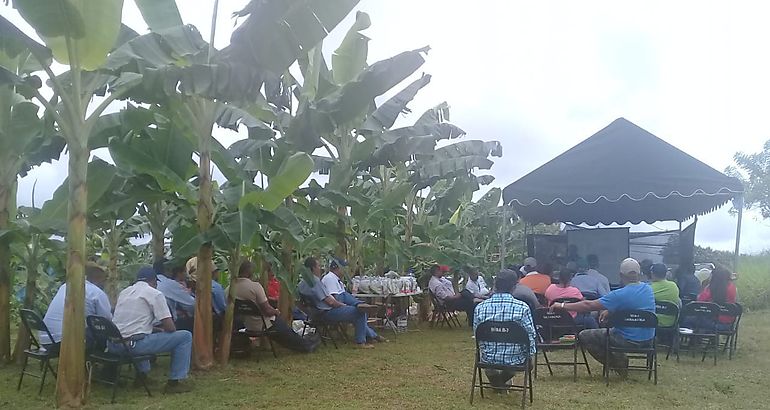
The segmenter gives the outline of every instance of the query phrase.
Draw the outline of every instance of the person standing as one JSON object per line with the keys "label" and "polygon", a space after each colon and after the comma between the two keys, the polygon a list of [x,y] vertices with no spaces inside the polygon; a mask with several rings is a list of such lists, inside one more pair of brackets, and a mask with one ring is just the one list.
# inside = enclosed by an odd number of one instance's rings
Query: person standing
{"label": "person standing", "polygon": [[[601,311],[600,321],[605,321],[608,315],[618,311],[629,310],[642,310],[655,313],[655,301],[652,289],[648,284],[640,282],[641,270],[639,263],[634,258],[627,258],[620,264],[620,277],[623,287],[611,292],[597,300],[586,300],[574,303],[557,303],[551,306],[552,309],[560,308],[572,312],[584,313],[594,311]],[[655,336],[655,328],[638,328],[616,327],[609,331],[609,343],[616,347],[628,347],[632,348],[649,346]],[[579,340],[596,360],[604,364],[605,360],[605,348],[608,332],[604,329],[587,329],[580,332],[578,336]],[[627,376],[628,358],[624,353],[617,352],[610,355],[610,364],[623,377]]]}
{"label": "person standing", "polygon": [[[135,283],[124,290],[119,294],[114,313],[113,322],[120,332],[122,337],[130,340],[129,345],[132,354],[138,355],[170,353],[171,359],[167,383],[164,390],[166,394],[187,392],[191,390],[191,385],[181,382],[188,377],[191,357],[192,335],[189,331],[176,329],[164,295],[157,288],[157,276],[152,266],[143,266],[138,271]],[[138,379],[146,379],[150,369],[150,361],[143,361],[135,364]],[[115,353],[125,353],[124,346],[120,344],[108,343],[108,351]],[[161,325],[157,328],[153,328],[156,323]]]}
{"label": "person standing", "polygon": [[[518,274],[512,270],[504,269],[498,273],[495,279],[495,292],[489,298],[476,306],[473,324],[474,330],[482,323],[488,321],[517,322],[525,329],[529,338],[529,351],[525,350],[519,345],[497,342],[479,342],[480,356],[481,362],[492,364],[511,365],[522,365],[528,357],[533,357],[536,353],[536,334],[531,312],[527,304],[514,298],[512,294],[518,280]],[[485,369],[485,373],[491,384],[495,387],[504,387],[516,373],[507,370]]]}

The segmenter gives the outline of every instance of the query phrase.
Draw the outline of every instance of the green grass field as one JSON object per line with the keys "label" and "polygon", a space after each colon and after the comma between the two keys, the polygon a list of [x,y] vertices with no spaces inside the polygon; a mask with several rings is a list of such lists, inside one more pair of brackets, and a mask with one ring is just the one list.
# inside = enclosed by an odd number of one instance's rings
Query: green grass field
{"label": "green grass field", "polygon": [[741,256],[738,272],[739,272],[739,277],[736,283],[738,290],[739,302],[748,309],[766,309],[770,308],[770,252],[767,251],[759,255]]}
{"label": "green grass field", "polygon": [[[159,383],[152,388],[154,396],[148,399],[141,390],[126,388],[119,390],[117,405],[109,406],[108,388],[97,384],[92,389],[89,408],[193,409],[256,408],[345,408],[356,409],[469,408],[468,398],[474,347],[469,329],[440,329],[420,328],[398,336],[396,340],[369,351],[359,351],[346,344],[335,350],[330,345],[311,355],[298,355],[281,349],[277,360],[264,351],[256,357],[233,360],[229,366],[204,373],[193,373],[192,378],[196,392],[164,397]],[[553,378],[543,371],[535,383],[535,400],[533,408],[544,409],[724,409],[749,409],[770,408],[770,392],[767,388],[770,370],[770,317],[764,312],[751,312],[744,317],[738,355],[731,361],[720,358],[718,366],[687,356],[679,363],[661,358],[659,386],[655,386],[640,374],[634,374],[625,382],[613,379],[609,388],[604,386],[598,363],[592,361],[593,377],[580,370],[577,383],[571,380],[571,368],[558,368]],[[46,385],[42,396],[37,396],[37,380],[28,379],[20,392],[15,391],[19,368],[13,366],[0,369],[0,408],[17,409],[52,408],[53,382]],[[477,394],[474,408],[508,408],[518,405],[518,396],[497,396],[481,399]],[[162,381],[167,367],[166,359],[161,359],[151,374],[154,379]]]}

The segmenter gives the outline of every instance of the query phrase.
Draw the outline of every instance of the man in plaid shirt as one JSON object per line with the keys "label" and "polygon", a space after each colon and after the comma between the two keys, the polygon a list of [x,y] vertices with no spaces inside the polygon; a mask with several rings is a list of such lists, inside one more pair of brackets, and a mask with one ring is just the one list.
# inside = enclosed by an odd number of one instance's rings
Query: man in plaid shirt
{"label": "man in plaid shirt", "polygon": [[[496,364],[515,365],[523,364],[527,357],[535,356],[536,350],[536,335],[531,312],[527,304],[514,298],[512,294],[518,282],[518,275],[513,271],[505,269],[498,273],[495,282],[495,292],[490,298],[476,306],[474,318],[474,333],[479,324],[486,321],[500,321],[507,322],[514,321],[520,323],[528,333],[530,342],[529,352],[521,346],[508,343],[488,342],[479,342],[481,362]],[[485,369],[485,373],[492,384],[497,387],[504,387],[514,375],[514,372],[491,369]]]}

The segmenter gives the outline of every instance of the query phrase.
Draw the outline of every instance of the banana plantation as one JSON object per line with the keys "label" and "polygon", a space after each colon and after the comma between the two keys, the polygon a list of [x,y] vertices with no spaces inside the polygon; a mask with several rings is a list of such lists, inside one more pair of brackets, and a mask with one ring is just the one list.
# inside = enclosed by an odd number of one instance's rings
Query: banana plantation
{"label": "banana plantation", "polygon": [[[501,144],[484,136],[467,136],[461,127],[450,122],[449,104],[439,101],[424,113],[412,113],[408,105],[423,88],[430,86],[431,75],[420,72],[431,48],[410,49],[378,62],[368,60],[368,38],[360,32],[372,24],[368,14],[359,11],[340,44],[324,44],[325,37],[356,7],[356,0],[254,0],[241,10],[230,10],[226,3],[214,6],[210,39],[182,20],[174,0],[134,0],[149,30],[142,35],[122,23],[123,0],[63,0],[52,1],[14,0],[1,14],[13,7],[36,33],[25,32],[3,16],[0,25],[0,360],[17,359],[30,340],[18,322],[19,307],[43,310],[60,283],[66,280],[66,304],[56,392],[58,405],[80,405],[84,399],[84,265],[95,260],[109,272],[106,291],[112,300],[133,280],[137,267],[167,258],[181,263],[196,255],[199,267],[215,262],[223,274],[215,279],[225,286],[247,258],[263,267],[269,264],[282,285],[280,312],[290,312],[295,286],[305,271],[301,259],[331,255],[348,261],[350,274],[381,275],[385,270],[422,272],[428,264],[473,265],[487,271],[500,266],[500,254],[521,252],[521,236],[511,210],[500,206],[500,188],[488,188],[494,177],[483,174],[503,152]],[[192,365],[203,370],[228,360],[233,308],[231,297],[218,350],[211,322],[210,271],[199,269]],[[68,177],[49,200],[23,207],[16,205],[17,180],[36,166],[60,158],[68,160]],[[216,13],[232,13],[236,25],[227,47],[214,48]],[[232,131],[241,138],[227,147],[213,136]]]}

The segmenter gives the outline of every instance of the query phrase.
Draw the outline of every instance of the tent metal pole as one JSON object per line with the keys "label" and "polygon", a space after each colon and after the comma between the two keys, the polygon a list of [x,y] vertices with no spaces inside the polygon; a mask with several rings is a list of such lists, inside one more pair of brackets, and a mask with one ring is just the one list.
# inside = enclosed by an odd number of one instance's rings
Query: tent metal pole
{"label": "tent metal pole", "polygon": [[508,208],[504,205],[502,210],[503,214],[503,222],[501,226],[500,251],[500,260],[501,270],[505,269],[506,244],[506,226],[508,222],[506,209]]}
{"label": "tent metal pole", "polygon": [[735,243],[734,264],[734,272],[738,272],[738,267],[740,251],[740,243],[741,229],[743,213],[743,195],[737,197],[735,202],[737,202],[738,207],[738,215],[736,235]]}

